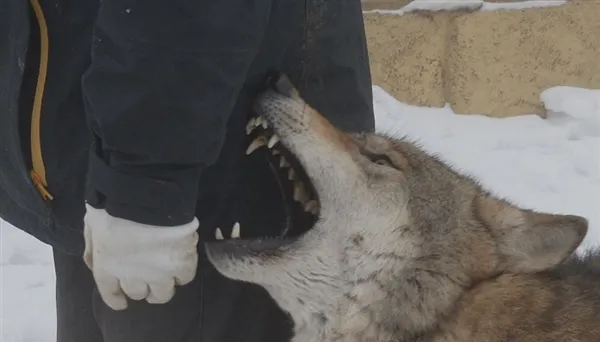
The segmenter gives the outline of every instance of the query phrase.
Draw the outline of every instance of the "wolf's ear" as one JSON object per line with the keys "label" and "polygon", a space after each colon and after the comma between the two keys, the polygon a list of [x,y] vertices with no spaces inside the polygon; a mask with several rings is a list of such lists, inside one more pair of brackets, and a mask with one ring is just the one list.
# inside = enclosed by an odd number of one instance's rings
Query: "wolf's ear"
{"label": "wolf's ear", "polygon": [[482,193],[478,198],[476,202],[477,215],[492,231],[496,238],[497,244],[504,259],[504,266],[507,271],[518,273],[541,271],[552,267],[562,262],[573,253],[585,237],[589,225],[585,218],[578,216],[541,213],[530,210],[521,209],[507,202]]}

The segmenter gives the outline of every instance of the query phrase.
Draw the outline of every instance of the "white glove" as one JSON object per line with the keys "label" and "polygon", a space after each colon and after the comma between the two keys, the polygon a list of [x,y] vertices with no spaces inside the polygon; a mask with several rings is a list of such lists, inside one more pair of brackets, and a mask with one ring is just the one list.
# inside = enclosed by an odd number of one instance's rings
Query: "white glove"
{"label": "white glove", "polygon": [[163,227],[147,225],[111,216],[103,209],[96,209],[86,204],[87,211],[84,217],[84,229],[85,249],[83,258],[86,264],[92,271],[100,294],[105,303],[114,310],[124,310],[128,305],[126,296],[136,300],[144,299],[149,303],[165,303],[171,300],[175,292],[175,285],[184,285],[192,281],[195,277],[198,259],[196,247],[198,240],[197,228],[199,224],[196,218],[186,225],[171,227]]}

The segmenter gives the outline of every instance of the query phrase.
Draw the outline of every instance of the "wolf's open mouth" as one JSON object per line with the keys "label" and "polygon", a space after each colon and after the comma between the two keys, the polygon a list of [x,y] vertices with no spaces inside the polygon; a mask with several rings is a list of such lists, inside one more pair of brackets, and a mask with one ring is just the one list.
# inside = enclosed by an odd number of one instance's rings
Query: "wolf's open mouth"
{"label": "wolf's open mouth", "polygon": [[278,136],[263,117],[258,116],[250,119],[246,127],[246,134],[250,137],[251,143],[247,146],[246,154],[250,154],[262,148],[266,148],[270,151],[269,158],[271,164],[275,166],[281,186],[285,188],[284,192],[291,198],[286,200],[288,207],[288,220],[299,221],[306,224],[300,227],[296,224],[292,224],[289,231],[284,232],[282,237],[244,238],[240,224],[236,222],[231,232],[230,238],[225,237],[221,229],[215,228],[215,240],[227,240],[236,239],[245,245],[251,240],[255,250],[267,250],[275,248],[279,245],[286,244],[289,239],[280,239],[284,237],[289,238],[298,236],[310,229],[320,212],[320,204],[317,193],[298,159],[290,152],[280,140]]}
{"label": "wolf's open mouth", "polygon": [[293,185],[293,200],[302,205],[304,211],[312,214],[318,216],[320,207],[317,193],[311,183],[301,164],[293,154],[288,150],[269,126],[266,120],[260,116],[255,118],[250,119],[246,128],[246,134],[256,137],[248,147],[246,153],[250,154],[259,148],[265,146],[271,150],[271,154],[278,159],[278,164],[280,169],[287,169],[287,178]]}

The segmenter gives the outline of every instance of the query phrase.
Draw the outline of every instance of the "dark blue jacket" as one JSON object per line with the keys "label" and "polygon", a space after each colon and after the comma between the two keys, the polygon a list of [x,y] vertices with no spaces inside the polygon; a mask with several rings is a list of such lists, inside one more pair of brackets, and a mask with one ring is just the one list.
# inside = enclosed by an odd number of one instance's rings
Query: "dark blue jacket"
{"label": "dark blue jacket", "polygon": [[374,125],[369,68],[360,0],[225,0],[200,1],[178,0],[3,0],[0,12],[0,197],[0,217],[54,247],[79,255],[83,251],[82,220],[86,200],[116,216],[149,224],[170,226],[188,222],[197,214],[208,234],[231,207],[249,176],[262,171],[244,160],[248,138],[244,132],[253,99],[268,71],[276,69],[287,73],[309,102],[343,130],[372,130]]}

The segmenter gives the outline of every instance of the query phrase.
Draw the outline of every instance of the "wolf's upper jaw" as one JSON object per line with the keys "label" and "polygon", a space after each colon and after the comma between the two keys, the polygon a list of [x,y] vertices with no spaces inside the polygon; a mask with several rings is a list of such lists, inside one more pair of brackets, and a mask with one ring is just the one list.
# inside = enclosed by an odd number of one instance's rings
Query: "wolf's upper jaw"
{"label": "wolf's upper jaw", "polygon": [[280,140],[279,136],[273,131],[265,118],[259,116],[249,120],[246,129],[246,134],[251,135],[256,134],[256,138],[251,143],[248,147],[246,153],[250,154],[260,148],[265,146],[270,150],[272,155],[279,158],[279,167],[288,169],[287,177],[289,181],[293,182],[293,196],[294,200],[303,206],[303,210],[316,216],[318,216],[320,207],[317,194],[301,164],[295,156],[285,146]]}
{"label": "wolf's upper jaw", "polygon": [[[246,127],[246,134],[254,138],[247,148],[246,153],[248,155],[262,148],[267,148],[274,158],[278,159],[277,163],[282,172],[287,170],[287,180],[293,184],[293,198],[306,212],[318,217],[320,210],[320,204],[315,190],[297,158],[281,143],[278,135],[270,127],[266,119],[260,116],[250,119]],[[237,221],[232,228],[230,238],[233,239],[238,239],[242,237],[240,224]],[[217,227],[215,231],[215,240],[223,240],[227,239],[224,235],[221,229]]]}

